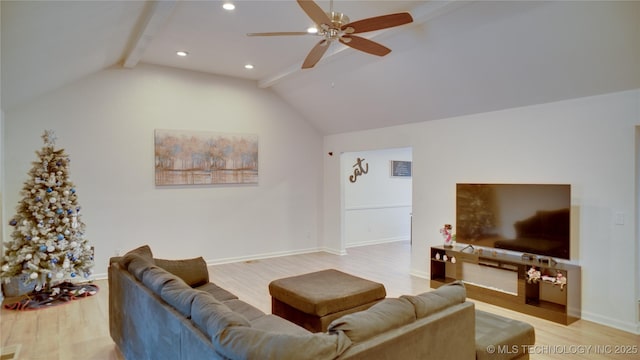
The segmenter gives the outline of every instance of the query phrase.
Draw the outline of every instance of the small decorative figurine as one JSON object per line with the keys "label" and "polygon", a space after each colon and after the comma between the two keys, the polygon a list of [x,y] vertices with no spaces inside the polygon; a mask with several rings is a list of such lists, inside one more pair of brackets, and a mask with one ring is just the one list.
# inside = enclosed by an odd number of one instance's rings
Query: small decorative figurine
{"label": "small decorative figurine", "polygon": [[563,274],[560,272],[559,271],[556,275],[556,278],[554,284],[556,284],[560,285],[561,292],[563,290],[565,285],[566,285],[567,281]]}
{"label": "small decorative figurine", "polygon": [[452,256],[450,262],[455,264],[456,262],[456,258]]}
{"label": "small decorative figurine", "polygon": [[527,282],[530,283],[536,283],[540,280],[541,276],[541,272],[537,270],[534,266],[530,266],[532,267],[527,271]]}
{"label": "small decorative figurine", "polygon": [[435,258],[436,260],[440,260],[441,258],[440,254],[438,253],[436,253]]}

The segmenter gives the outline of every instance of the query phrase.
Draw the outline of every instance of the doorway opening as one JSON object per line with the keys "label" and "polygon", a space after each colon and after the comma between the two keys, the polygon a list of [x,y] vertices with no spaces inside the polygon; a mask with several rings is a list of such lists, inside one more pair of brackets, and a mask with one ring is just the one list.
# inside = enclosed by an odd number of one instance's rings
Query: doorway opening
{"label": "doorway opening", "polygon": [[399,241],[411,242],[412,182],[412,148],[395,148],[378,150],[342,153],[340,161],[341,166],[342,210],[342,249],[353,247]]}

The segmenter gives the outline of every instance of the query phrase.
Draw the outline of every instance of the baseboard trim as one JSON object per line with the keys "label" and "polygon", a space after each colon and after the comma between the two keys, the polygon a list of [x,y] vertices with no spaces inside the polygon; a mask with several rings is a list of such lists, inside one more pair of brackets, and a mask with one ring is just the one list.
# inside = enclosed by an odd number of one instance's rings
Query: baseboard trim
{"label": "baseboard trim", "polygon": [[320,250],[324,252],[330,253],[330,254],[342,256],[347,255],[347,251],[345,250],[340,250],[329,248],[324,247],[320,249]]}
{"label": "baseboard trim", "polygon": [[217,259],[210,260],[206,260],[207,266],[217,265],[237,262],[250,261],[272,258],[287,256],[304,254],[322,251],[326,250],[319,248],[307,248],[309,249],[304,249],[288,251],[273,252],[269,253],[257,254],[246,256],[232,257]]}
{"label": "baseboard trim", "polygon": [[377,239],[358,242],[354,243],[346,244],[346,248],[350,248],[354,247],[365,246],[381,244],[388,243],[404,241],[408,241],[410,240],[410,236],[403,236],[399,237],[396,237]]}
{"label": "baseboard trim", "polygon": [[413,276],[425,279],[430,280],[430,274],[425,271],[411,270],[409,271],[410,275]]}
{"label": "baseboard trim", "polygon": [[[316,252],[325,252],[337,255],[347,255],[346,251],[338,251],[333,249],[316,247],[318,248],[312,248],[288,251],[275,252],[243,256],[204,260],[208,266],[219,265],[237,262],[250,261],[294,255],[306,254]],[[92,276],[93,280],[103,280],[108,279],[108,273],[99,273]]]}
{"label": "baseboard trim", "polygon": [[16,345],[10,345],[3,347],[3,348],[0,352],[0,359],[5,360],[16,360],[20,358],[19,356],[21,347],[21,343]]}
{"label": "baseboard trim", "polygon": [[612,318],[588,312],[582,311],[581,319],[589,321],[614,328],[631,333],[638,335],[640,335],[640,324],[636,323],[620,321]]}
{"label": "baseboard trim", "polygon": [[104,280],[108,279],[108,273],[99,273],[97,274],[93,274],[92,279],[93,280]]}

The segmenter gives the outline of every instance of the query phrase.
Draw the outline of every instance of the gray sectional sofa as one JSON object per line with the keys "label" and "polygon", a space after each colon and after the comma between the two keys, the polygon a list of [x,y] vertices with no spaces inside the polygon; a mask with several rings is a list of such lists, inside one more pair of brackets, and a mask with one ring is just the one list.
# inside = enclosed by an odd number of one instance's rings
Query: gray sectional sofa
{"label": "gray sectional sofa", "polygon": [[172,359],[276,359],[280,360],[293,359],[472,359],[476,359],[474,304],[466,301],[464,286],[459,282],[419,295],[385,299],[367,310],[343,316],[332,323],[326,333],[313,333],[273,314],[266,314],[210,281],[206,264],[202,258],[179,260],[154,259],[148,245],[128,252],[124,257],[111,258],[109,269],[109,312],[110,334],[125,359]]}

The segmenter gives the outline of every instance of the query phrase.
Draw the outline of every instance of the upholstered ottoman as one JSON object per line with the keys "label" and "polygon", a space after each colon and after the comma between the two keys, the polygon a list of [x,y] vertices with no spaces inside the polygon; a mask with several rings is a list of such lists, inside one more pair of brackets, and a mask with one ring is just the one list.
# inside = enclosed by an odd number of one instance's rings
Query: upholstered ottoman
{"label": "upholstered ottoman", "polygon": [[386,290],[382,284],[347,274],[334,269],[320,271],[276,280],[269,283],[269,289],[272,299],[272,313],[301,326],[313,332],[325,332],[331,321],[347,314],[367,309],[386,297]]}
{"label": "upholstered ottoman", "polygon": [[535,332],[533,326],[527,323],[478,310],[476,310],[476,360],[483,360],[495,359],[506,360],[516,359],[521,360],[529,359],[528,346],[535,344]]}

